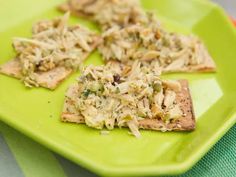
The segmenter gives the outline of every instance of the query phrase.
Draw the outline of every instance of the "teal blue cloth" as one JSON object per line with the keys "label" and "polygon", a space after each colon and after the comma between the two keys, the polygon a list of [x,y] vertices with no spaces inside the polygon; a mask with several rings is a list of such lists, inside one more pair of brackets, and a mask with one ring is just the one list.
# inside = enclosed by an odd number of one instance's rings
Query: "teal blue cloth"
{"label": "teal blue cloth", "polygon": [[199,177],[197,176],[204,177],[236,177],[236,124],[235,126],[231,128],[229,132],[208,152],[193,168],[186,173],[182,175],[179,176],[182,177]]}

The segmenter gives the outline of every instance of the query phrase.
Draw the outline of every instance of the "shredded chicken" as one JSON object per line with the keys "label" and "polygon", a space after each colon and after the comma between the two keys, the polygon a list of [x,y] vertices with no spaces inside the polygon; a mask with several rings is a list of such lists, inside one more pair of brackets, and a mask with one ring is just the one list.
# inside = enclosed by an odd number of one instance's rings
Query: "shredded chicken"
{"label": "shredded chicken", "polygon": [[106,61],[111,60],[117,60],[123,63],[131,65],[136,59],[144,63],[156,62],[159,67],[161,67],[163,72],[171,72],[180,71],[187,67],[192,66],[198,65],[203,63],[207,53],[206,49],[203,44],[198,38],[194,36],[190,36],[182,35],[175,33],[170,33],[163,30],[158,23],[156,23],[154,19],[151,24],[145,25],[141,25],[137,24],[127,27],[121,29],[117,27],[112,28],[103,33],[103,44],[98,48],[103,57]]}
{"label": "shredded chicken", "polygon": [[69,12],[61,18],[45,21],[41,21],[37,23],[33,26],[33,35],[31,39],[25,38],[15,38],[13,44],[14,48],[17,53],[17,57],[20,61],[22,68],[23,80],[26,85],[30,87],[33,86],[38,86],[36,79],[37,74],[40,72],[46,72],[51,70],[59,66],[65,67],[69,69],[77,70],[83,60],[86,53],[91,51],[90,45],[94,43],[94,38],[95,34],[89,31],[89,30],[78,25],[74,26],[68,26],[67,23],[69,16]]}
{"label": "shredded chicken", "polygon": [[148,17],[143,9],[141,8],[139,0],[69,0],[69,3],[73,10],[78,11],[89,16],[101,26],[103,30],[106,30],[114,26],[124,27],[132,24],[143,23],[148,23]]}
{"label": "shredded chicken", "polygon": [[176,93],[180,91],[181,85],[176,81],[162,81],[159,77],[160,74],[155,67],[145,66],[136,60],[132,66],[124,66],[117,62],[111,62],[104,66],[89,66],[85,68],[78,80],[76,92],[67,94],[70,99],[74,103],[73,107],[76,107],[78,114],[85,118],[85,122],[88,126],[99,129],[103,129],[105,127],[110,130],[113,129],[115,125],[120,126],[127,126],[136,137],[140,136],[138,128],[138,121],[145,118],[160,119],[167,123],[173,120],[180,118],[182,116],[182,112],[176,101]]}

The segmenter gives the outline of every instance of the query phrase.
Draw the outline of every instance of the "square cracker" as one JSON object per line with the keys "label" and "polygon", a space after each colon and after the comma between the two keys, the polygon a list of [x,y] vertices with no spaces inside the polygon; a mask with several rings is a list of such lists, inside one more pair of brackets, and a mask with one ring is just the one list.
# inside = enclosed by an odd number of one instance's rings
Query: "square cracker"
{"label": "square cracker", "polygon": [[[188,73],[197,72],[215,72],[216,70],[216,66],[214,61],[208,52],[203,45],[201,45],[201,49],[202,47],[204,51],[204,62],[200,64],[191,66],[187,66],[177,69],[172,70],[174,69],[169,70],[163,69],[163,73],[175,73],[184,72]],[[78,17],[83,17],[89,19],[94,20],[92,19],[93,15],[86,14],[81,11],[76,11],[71,5],[68,1],[58,6],[58,9],[63,12],[65,12],[69,11],[73,14]]]}
{"label": "square cracker", "polygon": [[70,1],[66,2],[62,4],[61,3],[58,7],[58,11],[59,10],[63,12],[67,12],[69,11],[74,15],[78,17],[82,17],[91,19],[92,20],[93,15],[91,15],[81,12],[83,11],[78,11],[73,8],[69,2]]}
{"label": "square cracker", "polygon": [[186,66],[178,69],[172,70],[167,70],[163,69],[163,73],[175,73],[184,72],[188,73],[199,72],[203,73],[208,72],[216,72],[216,65],[213,59],[210,55],[206,48],[205,48],[202,43],[202,46],[201,46],[203,49],[204,55],[203,59],[204,59],[203,63],[195,65]]}
{"label": "square cracker", "polygon": [[[190,131],[195,129],[195,118],[194,114],[192,101],[188,85],[188,81],[186,80],[179,80],[179,84],[180,83],[182,87],[181,91],[176,93],[177,97],[176,100],[183,112],[183,116],[177,120],[168,124],[167,124],[160,119],[153,119],[147,118],[139,121],[139,128],[142,129],[151,130],[164,131],[162,130],[169,131]],[[68,106],[73,104],[72,100],[67,97],[66,96],[62,114],[61,115],[61,121],[65,122],[78,123],[78,124],[85,123],[85,121],[83,117],[77,113],[74,106],[74,109],[70,109],[69,111]],[[76,85],[72,85],[68,90],[68,92],[75,92],[77,87]]]}
{"label": "square cracker", "polygon": [[[37,83],[38,81],[39,86],[47,88],[52,90],[56,89],[57,86],[70,75],[73,71],[72,69],[68,69],[64,67],[58,67],[46,72],[40,72],[36,73],[39,75],[36,77]],[[22,78],[21,67],[19,59],[15,58],[0,66],[0,73],[20,79]],[[94,42],[91,46],[91,51],[86,53],[83,57],[83,60],[85,60],[89,55],[97,46],[100,42],[100,37],[96,36],[95,38],[94,36]]]}

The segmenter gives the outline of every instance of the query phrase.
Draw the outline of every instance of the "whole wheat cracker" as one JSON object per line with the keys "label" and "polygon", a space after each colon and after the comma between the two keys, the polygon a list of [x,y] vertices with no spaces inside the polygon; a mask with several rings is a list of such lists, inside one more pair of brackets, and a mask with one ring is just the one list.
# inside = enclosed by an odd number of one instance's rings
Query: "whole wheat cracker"
{"label": "whole wheat cracker", "polygon": [[205,48],[205,53],[204,62],[200,64],[194,65],[191,66],[191,65],[180,68],[182,69],[172,70],[167,70],[163,69],[162,73],[177,73],[181,72],[190,73],[199,72],[203,73],[208,72],[216,72],[216,65],[213,59],[210,55],[206,49]]}
{"label": "whole wheat cracker", "polygon": [[74,15],[78,17],[82,17],[91,19],[92,21],[92,15],[86,14],[80,11],[76,11],[70,4],[69,2],[64,2],[66,3],[61,4],[57,7],[58,9],[59,10],[63,12],[67,12],[69,11]]}
{"label": "whole wheat cracker", "polygon": [[[36,79],[39,85],[39,86],[47,88],[53,90],[65,79],[73,72],[73,71],[74,70],[63,67],[58,67],[46,72],[39,72],[37,73],[38,75]],[[5,75],[11,76],[18,79],[21,79],[22,75],[21,72],[21,68],[20,61],[16,58],[14,59],[13,59],[0,66],[0,73],[4,74]],[[91,51],[86,53],[83,58],[84,61],[96,47],[97,47],[101,40],[100,37],[96,36],[95,35],[93,44],[91,47]]]}
{"label": "whole wheat cracker", "polygon": [[[191,66],[186,66],[180,69],[174,70],[163,70],[163,73],[175,73],[184,72],[188,73],[199,72],[215,72],[216,70],[216,66],[214,61],[210,55],[208,53],[206,49],[205,54],[204,62],[200,64]],[[60,11],[65,12],[69,11],[73,14],[78,17],[83,17],[88,18],[92,20],[92,15],[86,14],[80,11],[73,10],[75,9],[70,5],[69,1],[58,6],[58,8]]]}
{"label": "whole wheat cracker", "polygon": [[[206,56],[204,62],[200,64],[191,66],[185,66],[181,68],[175,70],[171,69],[172,70],[167,70],[164,68],[163,67],[162,72],[163,74],[176,73],[201,73],[216,72],[216,67],[215,63],[212,58],[211,58],[210,55]],[[105,63],[114,62],[114,61],[118,62],[119,61],[117,61],[113,59],[109,60]],[[125,63],[119,62],[119,63],[123,66],[127,66],[127,64]]]}
{"label": "whole wheat cracker", "polygon": [[[153,119],[147,118],[140,121],[139,122],[139,128],[142,129],[148,130],[167,131],[190,131],[195,129],[195,118],[194,114],[192,101],[188,85],[188,81],[186,80],[179,80],[179,84],[180,83],[182,87],[181,91],[176,94],[177,96],[176,100],[183,112],[183,116],[177,120],[173,122],[171,122],[167,124],[160,119]],[[73,102],[67,97],[66,96],[62,114],[61,115],[61,121],[65,122],[76,123],[80,124],[85,123],[85,122],[84,118],[76,113],[76,109],[73,111],[68,112],[68,109],[67,109],[69,105],[73,105]],[[68,91],[72,91],[76,89],[76,85],[72,85],[69,89]]]}

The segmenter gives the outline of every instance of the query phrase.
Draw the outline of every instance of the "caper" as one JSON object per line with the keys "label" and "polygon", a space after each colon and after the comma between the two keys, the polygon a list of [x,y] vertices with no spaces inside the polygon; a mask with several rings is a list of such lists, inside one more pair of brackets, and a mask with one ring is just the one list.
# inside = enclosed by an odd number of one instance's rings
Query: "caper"
{"label": "caper", "polygon": [[153,87],[154,91],[160,92],[162,87],[162,86],[160,82],[157,82],[153,84]]}
{"label": "caper", "polygon": [[102,83],[96,82],[92,84],[90,88],[92,92],[96,92],[99,91],[103,92],[104,91],[104,87]]}
{"label": "caper", "polygon": [[118,93],[116,94],[120,93],[120,91],[119,87],[116,87],[115,93]]}

